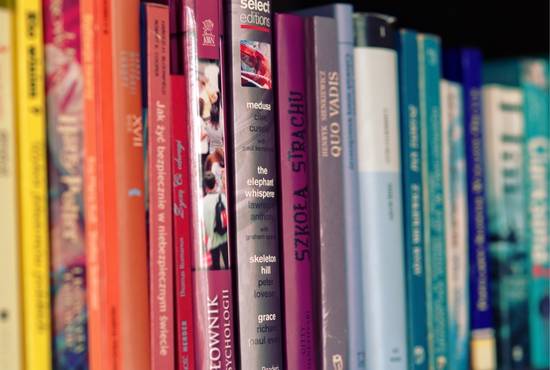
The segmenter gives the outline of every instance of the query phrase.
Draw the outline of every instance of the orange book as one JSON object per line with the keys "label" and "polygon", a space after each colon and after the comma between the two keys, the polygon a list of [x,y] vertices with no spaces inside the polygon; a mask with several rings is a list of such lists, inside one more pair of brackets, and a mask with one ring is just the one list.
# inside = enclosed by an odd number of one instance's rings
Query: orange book
{"label": "orange book", "polygon": [[96,33],[98,32],[95,0],[80,0],[81,23],[82,63],[84,78],[84,177],[86,186],[84,188],[85,215],[87,271],[88,329],[88,356],[90,369],[102,369],[101,358],[101,345],[102,341],[101,330],[101,308],[103,302],[100,297],[100,279],[103,275],[101,271],[100,256],[99,210],[98,205],[99,193],[97,127],[100,121],[96,94],[98,90],[96,80],[97,57],[96,52],[97,40]]}
{"label": "orange book", "polygon": [[141,108],[139,13],[139,0],[102,0],[96,3],[96,12],[99,29],[97,33],[98,37],[96,70],[98,83],[96,97],[99,101],[100,122],[97,130],[99,195],[100,268],[102,278],[99,297],[106,303],[99,305],[103,311],[101,336],[102,344],[99,361],[101,366],[91,370],[150,370],[149,319],[144,191],[144,168]]}

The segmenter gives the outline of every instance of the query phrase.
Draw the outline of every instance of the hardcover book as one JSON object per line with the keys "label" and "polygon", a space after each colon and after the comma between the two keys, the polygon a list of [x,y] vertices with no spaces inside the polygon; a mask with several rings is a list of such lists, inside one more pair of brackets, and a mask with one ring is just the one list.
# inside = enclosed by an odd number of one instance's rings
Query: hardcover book
{"label": "hardcover book", "polygon": [[236,295],[238,302],[236,331],[239,345],[238,354],[240,368],[254,370],[283,368],[283,347],[278,215],[276,148],[276,136],[274,116],[271,11],[272,2],[255,0],[249,1],[226,0],[226,73],[229,99],[227,101],[230,156],[229,186],[232,223],[230,231],[232,246],[236,260],[235,279]]}
{"label": "hardcover book", "polygon": [[548,59],[520,59],[489,63],[484,70],[484,80],[489,83],[497,83],[521,89],[523,96],[524,136],[523,146],[524,174],[525,239],[530,259],[529,294],[529,321],[530,363],[532,369],[548,369],[550,365],[550,320],[548,306],[550,290],[550,245],[549,208],[550,137],[549,86],[548,77]]}
{"label": "hardcover book", "polygon": [[347,309],[342,302],[347,302],[346,274],[342,266],[346,264],[343,185],[343,151],[342,147],[341,78],[338,58],[331,52],[337,44],[336,22],[333,18],[315,17],[305,18],[306,70],[310,71],[306,76],[307,112],[309,121],[307,137],[311,138],[309,148],[312,215],[312,241],[316,247],[313,251],[315,260],[314,270],[316,312],[318,360],[320,369],[349,368],[349,351],[348,340],[349,322]]}
{"label": "hardcover book", "polygon": [[50,292],[50,257],[48,219],[48,206],[45,99],[44,50],[42,1],[38,0],[20,0],[15,5],[14,29],[15,59],[15,88],[16,110],[18,178],[19,239],[21,276],[23,335],[23,360],[26,368],[37,370],[47,370],[52,368],[52,342]]}
{"label": "hardcover book", "polygon": [[495,341],[490,292],[490,272],[488,255],[486,193],[484,178],[484,162],[483,141],[481,75],[482,56],[478,49],[448,49],[444,55],[444,78],[462,84],[463,93],[467,179],[468,219],[468,235],[470,276],[470,365],[473,370],[488,370],[496,368]]}
{"label": "hardcover book", "polygon": [[445,230],[445,212],[444,201],[445,193],[443,183],[443,162],[441,118],[440,102],[441,56],[440,41],[438,37],[427,34],[417,34],[418,48],[420,114],[420,122],[422,135],[423,151],[422,156],[424,163],[422,174],[423,180],[423,195],[425,228],[424,232],[426,249],[425,262],[426,273],[429,361],[429,369],[447,369],[449,365],[448,355],[449,351],[447,326],[448,322],[447,304]]}
{"label": "hardcover book", "polygon": [[0,344],[0,368],[5,369],[22,370],[23,365],[21,348],[22,342],[21,310],[20,293],[20,282],[18,230],[17,194],[16,171],[17,163],[15,153],[16,133],[14,103],[14,63],[13,23],[14,19],[13,9],[8,8],[5,1],[0,1],[0,147],[0,203],[2,207],[0,214],[0,235],[2,235],[2,248],[0,254]]}
{"label": "hardcover book", "polygon": [[445,225],[447,288],[448,327],[449,349],[448,354],[449,368],[460,370],[469,370],[469,319],[468,296],[469,292],[467,227],[466,168],[462,95],[462,88],[460,84],[446,80],[442,80],[440,85],[441,97],[441,125],[442,135]]}
{"label": "hardcover book", "polygon": [[141,100],[140,61],[140,39],[139,34],[140,8],[138,0],[96,2],[99,28],[98,37],[97,88],[103,93],[98,101],[100,118],[98,145],[100,153],[99,175],[100,243],[103,279],[100,283],[101,306],[104,314],[102,321],[103,342],[102,347],[102,369],[139,370],[148,370],[151,366],[148,291],[142,287],[148,286],[147,253],[144,196],[144,151]]}
{"label": "hardcover book", "polygon": [[403,211],[405,250],[405,277],[407,296],[406,306],[407,320],[409,370],[428,370],[428,344],[426,298],[425,251],[424,230],[424,218],[422,168],[424,162],[422,156],[422,133],[420,123],[420,116],[418,80],[418,48],[416,39],[417,33],[411,30],[400,30],[400,74],[401,140]]}
{"label": "hardcover book", "polygon": [[193,18],[185,17],[186,41],[186,63],[188,98],[188,110],[191,194],[192,199],[191,210],[193,214],[193,271],[195,314],[195,333],[196,361],[198,369],[230,369],[236,367],[236,358],[234,325],[232,272],[233,264],[230,239],[232,231],[229,227],[234,219],[232,214],[233,204],[228,201],[228,185],[226,169],[228,146],[226,131],[226,122],[225,76],[222,64],[223,58],[223,41],[222,4],[219,0],[200,1],[195,4],[196,24]]}
{"label": "hardcover book", "polygon": [[349,366],[354,369],[365,369],[365,342],[363,325],[363,312],[361,268],[361,259],[356,257],[361,253],[359,214],[359,206],[356,198],[359,184],[357,162],[357,136],[355,106],[355,90],[353,48],[353,5],[340,3],[304,9],[297,14],[335,18],[337,25],[337,44],[336,49],[338,53],[341,83],[341,110],[343,117],[342,126],[342,156],[344,163],[344,188],[346,244],[346,261],[345,268],[347,275],[347,304],[349,320],[355,324],[348,327],[349,359]]}
{"label": "hardcover book", "polygon": [[278,71],[278,86],[277,93],[280,190],[281,194],[280,203],[282,250],[283,257],[285,333],[286,369],[293,370],[313,370],[317,368],[315,348],[313,289],[311,224],[310,203],[309,161],[308,154],[310,139],[307,135],[306,95],[305,76],[304,21],[297,15],[275,14],[275,34],[276,60]]}
{"label": "hardcover book", "polygon": [[525,236],[523,152],[524,134],[523,96],[520,89],[493,84],[483,86],[483,106],[484,142],[487,195],[487,204],[490,260],[491,264],[493,309],[495,322],[497,350],[497,363],[499,369],[524,369],[529,367],[529,336],[524,334],[529,332],[528,286],[529,280],[529,256]]}
{"label": "hardcover book", "polygon": [[147,2],[142,4],[142,103],[143,107],[146,192],[146,207],[149,249],[149,293],[151,344],[151,369],[175,370],[174,301],[173,290],[174,263],[173,265],[171,174],[171,95],[169,73],[169,6]]}
{"label": "hardcover book", "polygon": [[355,38],[354,61],[355,65],[358,150],[360,224],[362,245],[364,326],[366,345],[366,369],[408,369],[406,327],[404,238],[402,208],[398,94],[398,65],[394,24],[396,18],[372,13],[358,13],[354,15]]}
{"label": "hardcover book", "polygon": [[190,22],[194,27],[194,12],[192,7],[181,2],[171,1],[170,6],[170,61],[172,137],[172,176],[173,232],[175,291],[175,319],[176,365],[179,370],[195,369],[195,341],[193,309],[192,248],[192,227],[190,165],[190,151],[188,127],[189,117],[187,82],[188,74],[185,69],[185,46],[186,38],[197,37],[195,33],[185,31]]}
{"label": "hardcover book", "polygon": [[70,369],[87,369],[88,365],[86,282],[86,260],[83,200],[84,174],[84,126],[84,77],[81,62],[80,11],[79,1],[64,1],[60,3],[44,0],[44,32],[46,79],[49,199],[52,294],[53,366],[57,368]]}

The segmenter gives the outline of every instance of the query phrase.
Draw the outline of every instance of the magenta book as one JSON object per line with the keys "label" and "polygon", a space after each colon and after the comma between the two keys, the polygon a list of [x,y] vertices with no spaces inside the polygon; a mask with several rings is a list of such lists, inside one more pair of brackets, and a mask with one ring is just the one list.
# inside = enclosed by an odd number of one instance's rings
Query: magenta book
{"label": "magenta book", "polygon": [[80,16],[80,2],[76,0],[65,1],[44,1],[44,23],[47,103],[48,119],[47,124],[49,168],[49,192],[50,212],[53,331],[53,359],[55,368],[72,369],[88,369],[87,334],[86,278],[86,266],[83,197],[83,165],[84,83],[81,59]]}
{"label": "magenta book", "polygon": [[277,97],[279,150],[280,202],[284,283],[284,297],[286,370],[313,370],[317,368],[314,351],[314,340],[312,272],[310,227],[308,165],[308,145],[306,112],[305,79],[304,23],[302,18],[294,15],[275,14],[275,31],[276,65],[278,69],[278,90]]}
{"label": "magenta book", "polygon": [[142,7],[143,33],[143,63],[145,75],[143,93],[145,135],[146,141],[146,164],[148,213],[149,264],[151,348],[151,369],[171,370],[175,369],[174,307],[172,230],[171,155],[171,111],[169,67],[169,11],[167,6],[145,2]]}
{"label": "magenta book", "polygon": [[202,0],[195,3],[195,18],[187,14],[184,20],[186,33],[185,68],[187,79],[189,127],[190,172],[191,190],[192,233],[195,328],[196,368],[201,370],[220,369],[230,370],[236,368],[234,355],[233,306],[231,259],[229,244],[229,204],[227,200],[225,108],[223,91],[222,54],[222,29],[221,4],[219,0]]}

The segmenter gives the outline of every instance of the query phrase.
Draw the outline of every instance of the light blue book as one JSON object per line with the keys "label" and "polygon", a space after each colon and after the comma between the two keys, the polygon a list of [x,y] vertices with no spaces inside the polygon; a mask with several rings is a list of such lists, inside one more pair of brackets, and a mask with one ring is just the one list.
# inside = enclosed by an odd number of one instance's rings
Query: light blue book
{"label": "light blue book", "polygon": [[490,63],[484,70],[486,82],[518,87],[522,90],[524,102],[525,135],[524,144],[525,213],[525,236],[530,258],[529,305],[529,328],[531,369],[548,369],[550,365],[550,311],[549,307],[550,295],[550,200],[549,196],[550,190],[550,151],[549,70],[548,59],[518,59]]}
{"label": "light blue book", "polygon": [[425,253],[424,246],[424,220],[422,172],[423,163],[419,105],[417,32],[410,30],[401,30],[399,50],[400,54],[400,91],[401,121],[401,143],[403,195],[403,211],[405,246],[405,266],[407,298],[407,329],[409,369],[414,370],[428,370],[428,345],[426,299]]}
{"label": "light blue book", "polygon": [[357,152],[357,134],[355,114],[355,98],[353,44],[353,7],[349,4],[333,4],[325,6],[310,8],[299,11],[297,14],[322,16],[335,18],[337,22],[338,54],[342,87],[341,92],[341,109],[344,120],[342,126],[344,170],[344,189],[346,236],[347,273],[348,309],[348,316],[351,324],[349,328],[350,369],[365,369],[365,347],[363,327],[363,315],[361,265],[361,259],[357,257],[361,254],[359,214],[359,205],[357,201],[358,189]]}
{"label": "light blue book", "polygon": [[448,355],[449,369],[458,370],[469,370],[469,276],[468,219],[465,141],[462,90],[461,84],[442,79],[441,84],[441,109],[444,189],[445,198],[445,224],[447,275],[448,326],[449,348]]}
{"label": "light blue book", "polygon": [[406,330],[404,242],[402,208],[398,89],[398,58],[395,41],[394,18],[377,14],[365,13],[354,15],[355,41],[354,60],[355,64],[358,153],[360,221],[363,269],[365,337],[366,341],[366,369],[408,370]]}
{"label": "light blue book", "polygon": [[445,223],[441,118],[440,108],[441,50],[439,37],[419,33],[417,37],[418,47],[419,70],[420,116],[423,147],[422,155],[425,165],[423,169],[423,190],[425,230],[427,302],[428,322],[429,367],[432,370],[448,369],[448,363],[447,296],[446,275]]}

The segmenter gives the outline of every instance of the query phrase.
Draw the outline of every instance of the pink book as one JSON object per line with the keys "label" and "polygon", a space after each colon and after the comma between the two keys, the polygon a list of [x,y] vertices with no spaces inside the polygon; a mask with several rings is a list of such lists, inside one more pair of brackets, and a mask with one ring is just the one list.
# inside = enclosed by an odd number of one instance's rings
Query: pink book
{"label": "pink book", "polygon": [[175,370],[174,304],[174,276],[172,230],[172,197],[171,152],[172,133],[169,52],[169,10],[167,6],[153,3],[143,3],[142,8],[143,55],[142,62],[145,74],[143,91],[145,95],[143,100],[144,108],[144,130],[146,141],[145,157],[146,155],[147,197],[148,202],[147,213],[149,249],[149,262],[151,350],[151,369]]}

